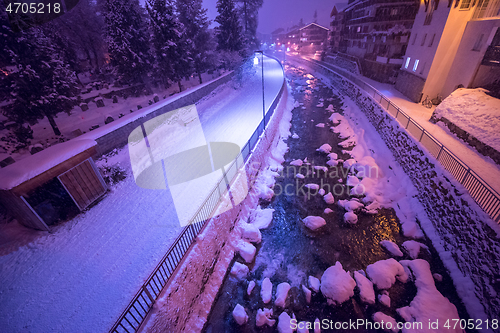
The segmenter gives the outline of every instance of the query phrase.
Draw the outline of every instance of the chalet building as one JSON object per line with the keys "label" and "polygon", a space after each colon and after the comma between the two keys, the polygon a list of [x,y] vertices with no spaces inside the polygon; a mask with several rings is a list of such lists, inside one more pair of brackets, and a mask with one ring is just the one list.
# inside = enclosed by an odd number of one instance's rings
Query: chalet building
{"label": "chalet building", "polygon": [[423,96],[428,96],[432,99],[439,94],[445,98],[458,87],[465,87],[472,88],[486,86],[500,79],[500,0],[452,0],[446,1],[426,0],[421,2],[413,27],[410,42],[406,51],[404,61],[396,82],[396,88],[415,102],[419,102]]}
{"label": "chalet building", "polygon": [[344,13],[337,10],[336,6],[334,6],[330,15],[331,20],[330,25],[330,30],[329,39],[328,50],[333,53],[341,52],[346,53],[346,46],[343,42],[343,31],[344,27],[343,22]]}
{"label": "chalet building", "polygon": [[290,50],[294,50],[304,54],[313,54],[317,51],[322,51],[327,49],[329,33],[329,29],[316,23],[311,23],[301,28],[293,29],[283,35],[280,44],[285,44]]}
{"label": "chalet building", "polygon": [[348,6],[344,9],[343,20],[345,27],[343,35],[345,42],[345,53],[358,58],[361,64],[364,75],[382,82],[394,82],[397,73],[403,62],[403,57],[405,53],[413,23],[418,10],[418,0],[402,0],[398,1],[390,0],[350,0]]}

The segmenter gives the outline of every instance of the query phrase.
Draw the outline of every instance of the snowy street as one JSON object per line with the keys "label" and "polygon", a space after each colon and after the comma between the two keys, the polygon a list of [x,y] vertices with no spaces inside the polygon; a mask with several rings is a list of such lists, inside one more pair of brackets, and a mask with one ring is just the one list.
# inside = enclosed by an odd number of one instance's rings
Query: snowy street
{"label": "snowy street", "polygon": [[[93,207],[72,220],[56,226],[51,234],[29,230],[14,223],[3,226],[0,265],[0,326],[4,332],[107,332],[155,266],[165,253],[180,230],[170,192],[143,189],[137,186],[131,173],[128,149],[125,147],[96,162],[99,167],[119,167],[126,171],[127,178],[111,187],[111,191]],[[220,87],[213,93],[200,101],[197,106],[207,141],[219,141],[234,142],[241,147],[250,137],[262,118],[262,95],[260,61],[254,72],[244,76],[240,85],[235,85],[231,82]],[[273,59],[265,58],[265,68],[266,108],[270,105],[281,88],[283,77],[280,65]],[[218,179],[214,179],[214,184],[207,183],[205,188],[185,189],[192,198],[190,204],[194,207],[202,201]]]}

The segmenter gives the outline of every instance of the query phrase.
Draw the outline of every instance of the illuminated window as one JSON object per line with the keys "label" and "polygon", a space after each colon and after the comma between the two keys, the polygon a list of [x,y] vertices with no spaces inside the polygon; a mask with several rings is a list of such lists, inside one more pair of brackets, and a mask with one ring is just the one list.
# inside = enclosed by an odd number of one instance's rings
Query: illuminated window
{"label": "illuminated window", "polygon": [[407,69],[409,65],[410,61],[411,58],[409,57],[408,56],[405,64],[405,69]]}
{"label": "illuminated window", "polygon": [[413,67],[413,71],[415,72],[417,70],[419,61],[420,60],[416,59]]}

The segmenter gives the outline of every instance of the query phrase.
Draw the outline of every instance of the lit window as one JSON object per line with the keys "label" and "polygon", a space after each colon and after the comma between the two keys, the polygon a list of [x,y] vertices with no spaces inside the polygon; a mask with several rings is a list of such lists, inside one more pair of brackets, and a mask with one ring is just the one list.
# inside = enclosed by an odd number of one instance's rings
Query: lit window
{"label": "lit window", "polygon": [[411,58],[409,57],[408,56],[405,64],[405,69],[407,69],[409,65],[410,61]]}
{"label": "lit window", "polygon": [[417,61],[416,59],[413,67],[413,71],[415,72],[417,70],[419,61],[417,58]]}

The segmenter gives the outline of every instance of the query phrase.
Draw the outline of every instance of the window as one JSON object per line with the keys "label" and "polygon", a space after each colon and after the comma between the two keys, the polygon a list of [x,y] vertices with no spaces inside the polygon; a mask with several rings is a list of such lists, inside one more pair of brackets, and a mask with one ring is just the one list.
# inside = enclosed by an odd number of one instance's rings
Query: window
{"label": "window", "polygon": [[416,59],[413,67],[413,71],[415,72],[416,71],[418,67],[419,61],[420,60]]}
{"label": "window", "polygon": [[462,0],[460,7],[460,9],[469,9],[471,5],[472,0]]}
{"label": "window", "polygon": [[431,47],[433,45],[436,35],[437,34],[433,34],[433,35],[428,45],[428,47]]}
{"label": "window", "polygon": [[423,46],[424,45],[426,40],[427,34],[425,34],[422,40],[421,46]]}
{"label": "window", "polygon": [[413,39],[412,44],[413,46],[415,44],[417,37],[417,33],[416,33]]}
{"label": "window", "polygon": [[408,56],[405,64],[405,69],[407,69],[409,65],[410,61],[411,58],[409,57]]}
{"label": "window", "polygon": [[484,33],[483,35],[482,33],[476,41],[472,49],[472,51],[480,51],[482,45],[482,41],[484,37]]}

